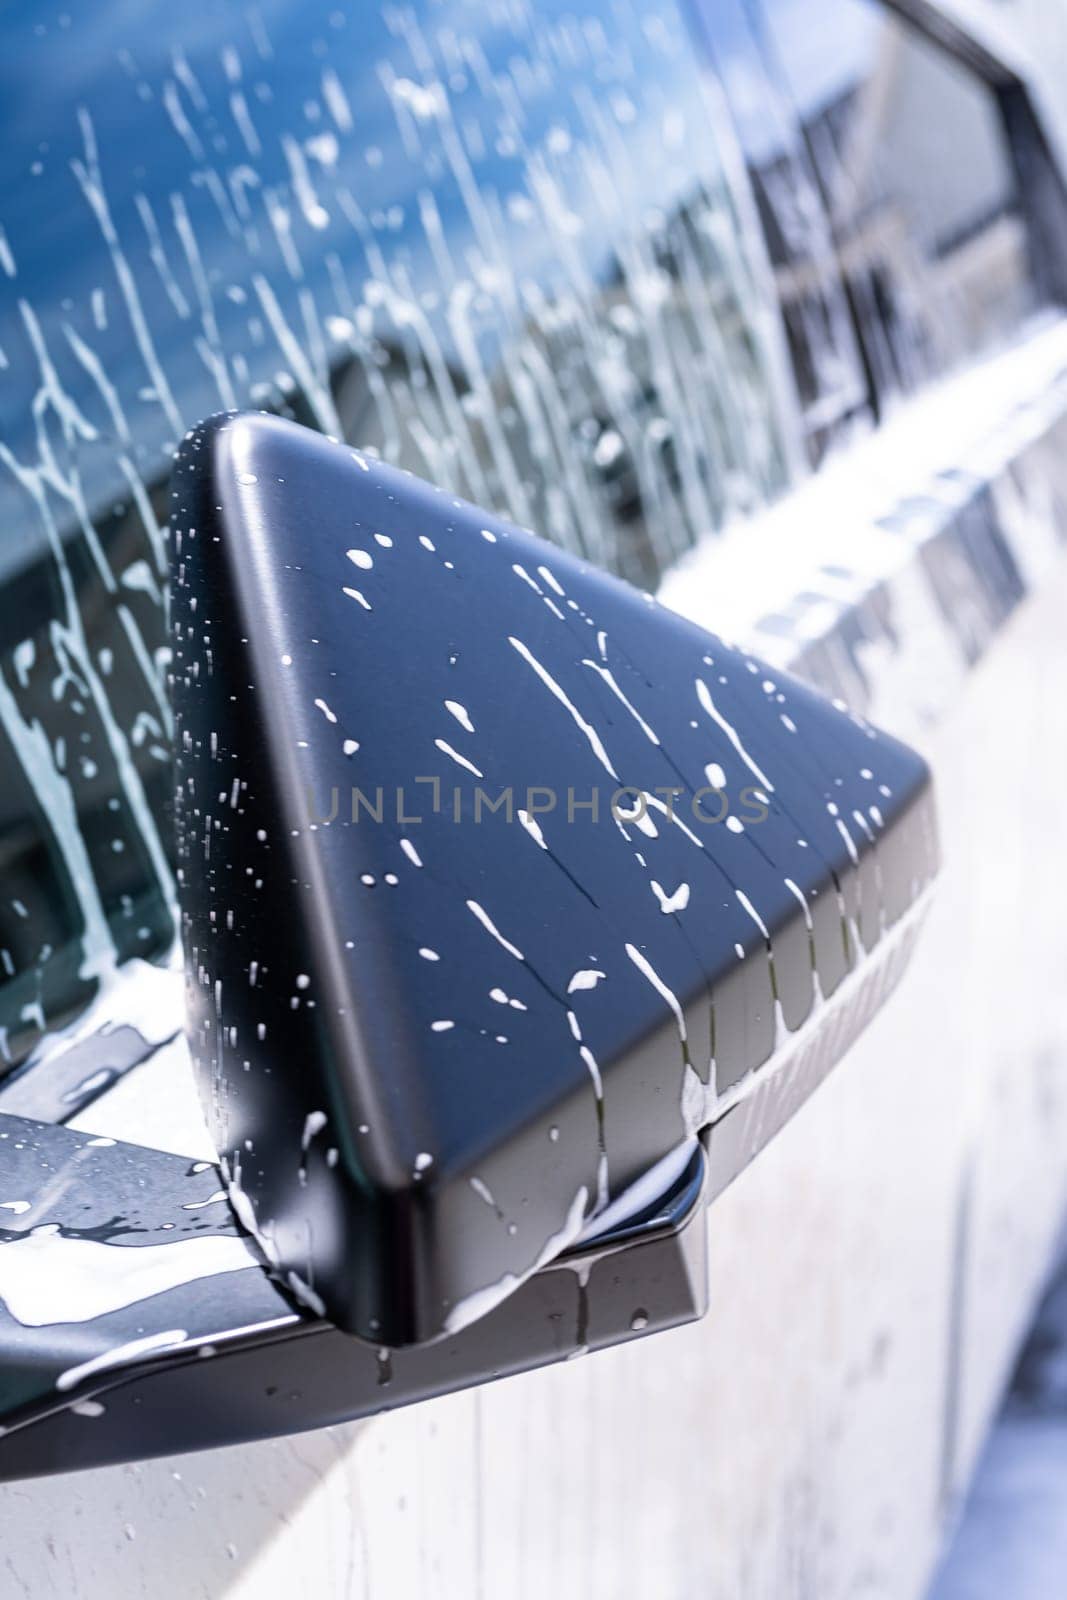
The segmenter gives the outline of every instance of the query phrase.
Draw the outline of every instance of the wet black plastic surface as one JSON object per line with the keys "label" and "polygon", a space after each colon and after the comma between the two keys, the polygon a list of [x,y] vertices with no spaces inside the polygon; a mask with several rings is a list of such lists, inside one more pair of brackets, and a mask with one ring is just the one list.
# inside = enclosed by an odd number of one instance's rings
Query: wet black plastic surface
{"label": "wet black plastic surface", "polygon": [[[348,1420],[657,1331],[699,1317],[706,1308],[705,1158],[699,1145],[677,1180],[630,1225],[544,1268],[495,1309],[454,1337],[402,1351],[366,1343],[294,1308],[260,1264],[250,1241],[243,1268],[187,1281],[145,1297],[138,1295],[135,1262],[115,1310],[92,1316],[91,1295],[67,1282],[61,1321],[26,1327],[0,1305],[0,1480],[33,1476],[300,1431]],[[197,1238],[236,1241],[237,1225],[228,1205],[216,1203],[219,1171],[205,1163],[129,1145],[91,1139],[65,1128],[2,1116],[4,1178],[34,1198],[30,1208],[0,1228],[0,1251],[25,1248],[34,1235],[46,1244],[40,1271],[71,1276],[67,1241],[82,1241],[123,1253]],[[10,1285],[12,1262],[0,1257],[0,1294]]]}
{"label": "wet black plastic surface", "polygon": [[518,1281],[570,1241],[581,1222],[706,1122],[815,1013],[917,897],[935,869],[927,771],[919,757],[854,716],[536,538],[356,452],[277,418],[247,416],[213,421],[187,438],[176,465],[173,541],[179,848],[193,1043],[206,1105],[229,1176],[295,1291],[342,1326],[393,1345],[428,1339],[466,1319],[471,1299]]}

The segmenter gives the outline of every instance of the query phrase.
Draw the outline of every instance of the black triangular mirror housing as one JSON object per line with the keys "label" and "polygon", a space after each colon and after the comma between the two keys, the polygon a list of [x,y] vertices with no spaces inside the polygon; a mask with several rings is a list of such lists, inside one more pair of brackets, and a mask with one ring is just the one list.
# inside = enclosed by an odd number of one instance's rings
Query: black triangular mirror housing
{"label": "black triangular mirror housing", "polygon": [[714,1188],[729,1180],[824,1074],[897,971],[937,858],[929,775],[920,757],[855,716],[543,541],[359,452],[272,416],[215,418],[186,437],[175,469],[172,606],[180,890],[193,1056],[232,1200],[290,1294],[340,1327],[390,1347],[432,1340],[483,1316],[552,1258],[647,1199],[650,1171],[667,1186],[704,1141]]}
{"label": "black triangular mirror housing", "polygon": [[85,1067],[79,1048],[4,1120],[11,1204],[0,1229],[0,1480],[317,1428],[653,1333],[699,1317],[707,1307],[706,1206],[805,1101],[895,983],[920,925],[937,856],[929,777],[918,758],[859,719],[521,531],[303,429],[261,416],[216,419],[187,437],[177,465],[173,526],[177,810],[191,1043],[232,1206],[211,1163],[74,1131],[47,1098]]}

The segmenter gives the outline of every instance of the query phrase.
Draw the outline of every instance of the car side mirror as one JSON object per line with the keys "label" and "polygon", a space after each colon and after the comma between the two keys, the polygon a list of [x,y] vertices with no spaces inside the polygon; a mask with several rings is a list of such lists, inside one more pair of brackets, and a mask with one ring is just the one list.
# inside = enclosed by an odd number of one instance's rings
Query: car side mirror
{"label": "car side mirror", "polygon": [[[91,1319],[79,1352],[39,1353],[0,1443],[0,1473],[40,1472],[61,1448],[68,1466],[311,1427],[670,1326],[704,1311],[704,1208],[804,1101],[888,993],[908,956],[937,862],[930,774],[910,749],[571,555],[348,447],[271,416],[215,418],[187,436],[176,458],[172,525],[176,823],[190,1046],[231,1210],[198,1215],[199,1188],[220,1179],[158,1152],[94,1149],[90,1164],[116,1186],[151,1181],[156,1212],[191,1215],[223,1264]],[[85,1140],[65,1129],[25,1124],[39,1166],[84,1161]],[[137,1402],[150,1390],[168,1420],[149,1438]],[[109,1420],[86,1429],[76,1407],[107,1403]],[[18,1249],[39,1235],[11,1218]]]}

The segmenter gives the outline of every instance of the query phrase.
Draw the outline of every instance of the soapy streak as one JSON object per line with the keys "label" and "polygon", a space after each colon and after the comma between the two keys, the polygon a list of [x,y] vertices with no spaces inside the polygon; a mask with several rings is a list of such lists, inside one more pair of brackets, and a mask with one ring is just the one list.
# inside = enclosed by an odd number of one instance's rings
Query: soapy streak
{"label": "soapy streak", "polygon": [[548,1238],[532,1264],[520,1273],[507,1273],[494,1283],[473,1292],[456,1303],[445,1318],[445,1333],[453,1334],[485,1316],[523,1284],[526,1280],[561,1253],[579,1236],[583,1225],[588,1197],[588,1189],[583,1185],[577,1192],[560,1229]]}
{"label": "soapy streak", "polygon": [[50,1224],[0,1246],[0,1298],[13,1318],[27,1328],[90,1321],[184,1284],[225,1273],[259,1266],[242,1237],[213,1235],[177,1239],[162,1245],[124,1246],[65,1236]]}
{"label": "soapy streak", "polygon": [[846,1015],[850,1006],[880,969],[887,965],[900,945],[916,933],[927,913],[936,889],[936,879],[883,935],[868,956],[847,973],[829,997],[825,999],[817,985],[815,1001],[807,1017],[795,1032],[787,1034],[783,1043],[765,1063],[748,1071],[735,1083],[721,1093],[716,1092],[713,1075],[711,1085],[705,1085],[691,1067],[687,1070],[683,1101],[683,1115],[687,1128],[693,1133],[720,1120],[729,1111],[755,1094],[766,1090],[773,1080],[787,1073],[834,1020]]}
{"label": "soapy streak", "polygon": [[618,782],[618,774],[612,764],[597,732],[581,715],[560,686],[522,641],[509,635],[509,643],[527,663],[553,695],[566,709],[587,740],[597,759],[613,779]]}
{"label": "soapy streak", "polygon": [[768,793],[774,793],[774,786],[745,749],[735,729],[721,714],[716,707],[710,692],[705,682],[698,678],[696,684],[698,700],[706,713],[723,732],[741,759]]}
{"label": "soapy streak", "polygon": [[97,1372],[134,1363],[143,1356],[182,1345],[187,1339],[187,1331],[179,1329],[162,1332],[122,1344],[60,1374],[56,1382],[56,1389],[66,1391]]}

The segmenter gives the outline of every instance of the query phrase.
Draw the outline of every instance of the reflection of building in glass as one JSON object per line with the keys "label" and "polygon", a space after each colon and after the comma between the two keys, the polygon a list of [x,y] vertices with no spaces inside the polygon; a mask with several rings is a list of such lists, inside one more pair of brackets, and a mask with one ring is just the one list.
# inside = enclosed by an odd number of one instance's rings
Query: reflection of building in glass
{"label": "reflection of building in glass", "polygon": [[[787,481],[786,445],[768,394],[767,350],[760,347],[754,285],[732,237],[732,219],[719,196],[701,187],[667,217],[655,213],[647,229],[622,232],[598,279],[553,299],[529,289],[520,330],[501,341],[487,370],[488,416],[467,365],[427,349],[427,340],[378,340],[373,365],[353,354],[333,380],[336,404],[345,434],[426,475],[432,453],[438,478],[475,500],[522,506],[523,520],[565,546],[644,585],[654,585],[666,565],[705,533],[761,504]],[[385,401],[394,438],[387,439]]]}
{"label": "reflection of building in glass", "polygon": [[[851,0],[832,9],[867,14],[868,26],[852,35],[865,43],[862,53],[828,99],[799,101],[792,144],[749,165],[771,258],[812,450],[817,459],[843,422],[869,411],[877,416],[892,393],[908,390],[1006,336],[1033,302],[1025,236],[1000,113],[991,92],[945,53],[868,4]],[[841,368],[834,312],[840,308],[826,289],[831,278],[841,285],[856,336],[857,365]]]}
{"label": "reflection of building in glass", "polygon": [[825,113],[822,127],[810,130],[813,145],[825,147],[831,212],[845,273],[851,282],[870,285],[869,305],[885,325],[887,352],[902,388],[923,377],[923,353],[929,367],[939,371],[1006,335],[1030,303],[1024,234],[998,112],[990,92],[940,52],[898,24],[887,23],[880,33],[878,52],[867,81]]}

